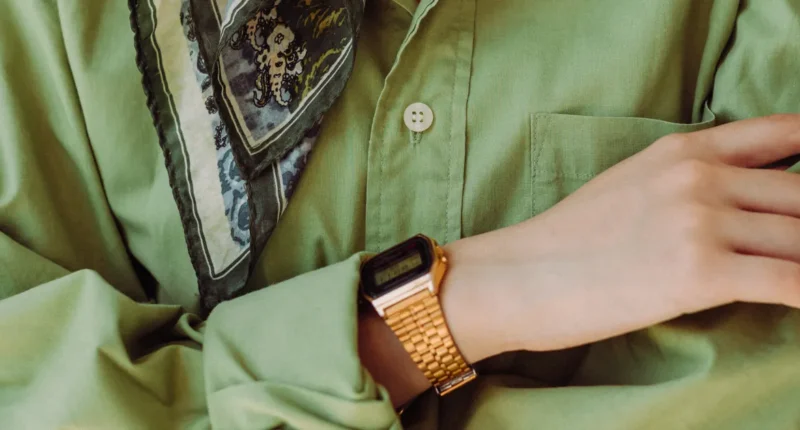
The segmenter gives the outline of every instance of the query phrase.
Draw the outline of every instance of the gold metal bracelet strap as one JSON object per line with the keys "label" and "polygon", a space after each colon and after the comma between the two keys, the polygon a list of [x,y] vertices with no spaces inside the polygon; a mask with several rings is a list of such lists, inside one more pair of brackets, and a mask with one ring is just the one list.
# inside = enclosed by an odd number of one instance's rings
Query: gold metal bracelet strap
{"label": "gold metal bracelet strap", "polygon": [[385,321],[398,337],[413,360],[431,383],[439,395],[443,395],[459,387],[476,378],[476,372],[468,365],[455,345],[444,318],[438,297],[428,290],[424,290],[386,309]]}

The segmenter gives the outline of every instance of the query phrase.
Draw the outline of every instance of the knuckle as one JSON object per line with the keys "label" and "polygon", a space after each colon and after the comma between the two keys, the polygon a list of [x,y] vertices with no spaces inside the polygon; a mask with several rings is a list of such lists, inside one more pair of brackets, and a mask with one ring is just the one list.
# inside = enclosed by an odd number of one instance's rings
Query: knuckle
{"label": "knuckle", "polygon": [[666,181],[672,185],[671,189],[680,193],[694,192],[707,187],[710,183],[711,179],[711,167],[705,162],[695,159],[690,159],[679,162],[668,171]]}
{"label": "knuckle", "polygon": [[690,134],[686,133],[674,133],[663,137],[657,141],[654,145],[664,150],[678,155],[691,153],[690,152],[694,146],[693,140]]}

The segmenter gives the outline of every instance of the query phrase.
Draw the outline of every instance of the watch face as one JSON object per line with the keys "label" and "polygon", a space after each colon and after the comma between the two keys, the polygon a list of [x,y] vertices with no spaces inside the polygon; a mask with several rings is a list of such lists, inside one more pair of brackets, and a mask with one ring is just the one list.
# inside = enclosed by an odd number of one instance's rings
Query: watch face
{"label": "watch face", "polygon": [[414,237],[376,256],[363,265],[361,271],[361,280],[363,289],[366,295],[373,299],[377,298],[413,280],[430,272],[433,261],[433,257],[430,243],[422,237]]}

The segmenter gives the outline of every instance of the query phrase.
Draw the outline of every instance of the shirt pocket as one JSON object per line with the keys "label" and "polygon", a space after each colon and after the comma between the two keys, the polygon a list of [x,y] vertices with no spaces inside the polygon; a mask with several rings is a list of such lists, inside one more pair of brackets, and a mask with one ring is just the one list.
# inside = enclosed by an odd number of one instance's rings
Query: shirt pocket
{"label": "shirt pocket", "polygon": [[532,185],[531,190],[533,216],[549,208],[593,178],[607,169],[642,150],[660,138],[669,134],[690,132],[712,127],[717,123],[714,114],[706,106],[703,116],[703,122],[691,124],[676,123],[653,119],[636,117],[602,117],[547,113],[532,114],[530,118]]}

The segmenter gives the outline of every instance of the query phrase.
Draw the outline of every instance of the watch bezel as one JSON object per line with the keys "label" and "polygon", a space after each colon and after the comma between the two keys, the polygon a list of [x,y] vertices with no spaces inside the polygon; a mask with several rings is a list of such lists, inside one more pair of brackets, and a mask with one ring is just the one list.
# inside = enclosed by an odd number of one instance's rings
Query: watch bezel
{"label": "watch bezel", "polygon": [[[418,279],[431,273],[435,258],[431,241],[423,236],[417,235],[375,256],[361,266],[361,286],[363,294],[370,299],[374,300],[386,295]],[[383,284],[376,285],[375,275],[382,270],[387,268],[413,253],[418,251],[423,262],[419,267]]]}

